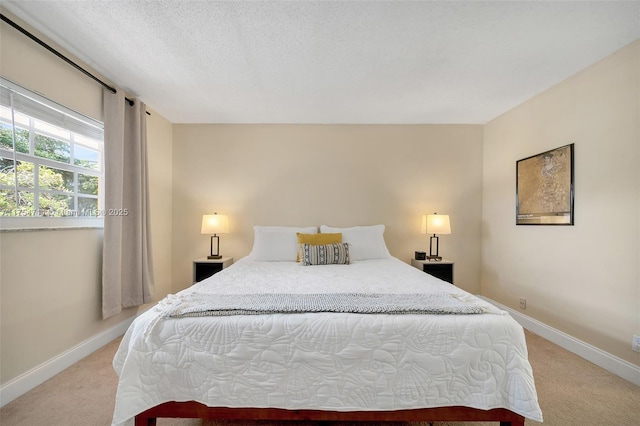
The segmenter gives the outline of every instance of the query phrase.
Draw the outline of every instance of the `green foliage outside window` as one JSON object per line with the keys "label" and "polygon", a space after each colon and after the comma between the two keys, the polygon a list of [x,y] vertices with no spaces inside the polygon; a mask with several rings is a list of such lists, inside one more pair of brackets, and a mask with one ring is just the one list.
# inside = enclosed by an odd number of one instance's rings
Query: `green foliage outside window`
{"label": "green foliage outside window", "polygon": [[[27,191],[19,191],[17,201],[15,190],[0,190],[0,216],[33,216],[35,192]],[[29,188],[34,188],[34,163],[18,162],[14,170],[13,160],[1,159],[0,164],[0,185],[13,186],[17,177],[18,187]],[[45,193],[41,193],[39,199],[40,215],[62,216],[73,207],[73,203],[69,206],[69,197]],[[51,169],[41,167],[39,173],[40,185],[52,190],[65,191],[66,187],[64,177]]]}
{"label": "green foliage outside window", "polygon": [[[38,201],[39,211],[34,213],[34,192],[26,190],[18,191],[17,200],[15,190],[0,189],[0,216],[30,216],[34,215],[59,217],[69,215],[74,206],[73,196],[40,192]],[[0,186],[14,186],[17,177],[17,187],[24,188],[35,188],[34,163],[17,161],[15,168],[12,159],[0,158]],[[41,189],[52,191],[73,192],[74,188],[74,172],[57,169],[40,165],[38,171],[38,182]],[[36,156],[66,163],[70,163],[70,143],[36,134],[34,140],[34,147]],[[97,196],[99,188],[99,177],[77,173],[78,187],[78,193]],[[29,131],[21,129],[16,129],[16,144],[17,152],[29,153]],[[0,147],[13,150],[13,140],[12,129],[3,124],[0,130]],[[97,198],[79,197],[78,206],[81,215],[83,210],[96,210],[98,206]],[[74,164],[91,169],[97,169],[96,162],[76,159]]]}
{"label": "green foliage outside window", "polygon": [[[16,142],[17,152],[25,153],[29,153],[29,131],[27,130],[17,128],[16,131]],[[7,149],[13,150],[12,131],[12,127],[5,124],[0,124],[0,147]]]}
{"label": "green foliage outside window", "polygon": [[34,150],[36,156],[44,158],[47,158],[65,163],[70,163],[71,153],[70,155],[71,147],[69,143],[56,139],[38,134],[36,134],[34,138],[35,145]]}

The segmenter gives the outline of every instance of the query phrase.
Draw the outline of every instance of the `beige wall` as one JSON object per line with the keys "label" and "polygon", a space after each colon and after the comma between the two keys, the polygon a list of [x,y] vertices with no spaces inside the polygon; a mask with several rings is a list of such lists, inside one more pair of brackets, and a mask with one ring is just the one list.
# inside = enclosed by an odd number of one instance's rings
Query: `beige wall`
{"label": "beige wall", "polygon": [[457,285],[474,293],[479,290],[479,261],[480,243],[482,126],[472,125],[174,125],[174,291],[183,288],[191,282],[191,261],[209,253],[209,237],[199,234],[202,214],[216,212],[229,215],[231,233],[221,237],[221,253],[238,259],[249,254],[253,241],[252,225],[318,226],[325,224],[336,226],[350,226],[382,223],[386,225],[385,239],[392,254],[408,263],[415,250],[428,250],[426,235],[420,234],[421,215],[434,211],[451,216],[452,235],[440,237],[441,254],[455,261],[455,280]]}
{"label": "beige wall", "polygon": [[159,300],[168,294],[172,292],[172,246],[173,242],[172,225],[172,212],[173,196],[172,191],[173,179],[172,166],[173,144],[173,125],[152,109],[146,108],[152,115],[147,117],[148,162],[149,166],[150,202],[151,222],[151,240],[155,288],[153,292],[154,300]]}
{"label": "beige wall", "polygon": [[[632,334],[640,334],[640,279],[639,268],[640,234],[639,208],[640,186],[640,40],[486,124],[484,139],[482,274],[481,279],[482,294],[517,310],[520,296],[528,299],[525,314],[639,366],[640,354],[631,351]],[[575,226],[515,226],[515,161],[569,143],[575,143]]]}
{"label": "beige wall", "polygon": [[[0,232],[0,383],[3,384],[137,313],[138,309],[130,309],[106,321],[101,319],[101,263],[102,229]],[[46,96],[77,111],[98,119],[102,116],[102,90],[100,86],[2,22],[0,26],[0,75]],[[169,291],[171,271],[171,171],[172,133],[171,124],[153,111],[148,120],[148,129],[153,240],[152,244],[155,257],[156,294],[161,297]]]}

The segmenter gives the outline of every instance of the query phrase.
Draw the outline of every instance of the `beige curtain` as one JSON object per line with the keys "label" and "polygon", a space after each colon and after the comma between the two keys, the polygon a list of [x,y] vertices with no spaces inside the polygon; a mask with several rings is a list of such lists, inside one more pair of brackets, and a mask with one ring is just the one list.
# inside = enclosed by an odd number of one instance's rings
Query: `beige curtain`
{"label": "beige curtain", "polygon": [[153,281],[150,236],[148,182],[146,127],[146,109],[144,104],[136,99],[132,107],[125,100],[123,90],[118,88],[115,94],[105,88],[103,92],[104,122],[105,204],[102,279],[102,303],[103,319],[117,314],[124,308],[141,305],[152,301],[151,292]]}

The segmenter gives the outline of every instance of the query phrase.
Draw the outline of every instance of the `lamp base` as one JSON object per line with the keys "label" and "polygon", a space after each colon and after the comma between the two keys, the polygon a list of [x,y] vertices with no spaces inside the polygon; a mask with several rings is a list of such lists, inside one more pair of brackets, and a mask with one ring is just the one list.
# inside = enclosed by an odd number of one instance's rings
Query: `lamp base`
{"label": "lamp base", "polygon": [[[430,261],[441,261],[442,259],[443,258],[438,255],[439,251],[439,237],[434,234],[430,239],[430,249],[428,257],[427,255],[427,260]],[[433,248],[434,242],[435,240],[435,251]]]}
{"label": "lamp base", "polygon": [[[222,257],[219,253],[219,238],[215,233],[211,238],[211,246],[210,255],[206,258],[211,259],[221,259]],[[215,241],[215,252],[214,249],[214,239]]]}

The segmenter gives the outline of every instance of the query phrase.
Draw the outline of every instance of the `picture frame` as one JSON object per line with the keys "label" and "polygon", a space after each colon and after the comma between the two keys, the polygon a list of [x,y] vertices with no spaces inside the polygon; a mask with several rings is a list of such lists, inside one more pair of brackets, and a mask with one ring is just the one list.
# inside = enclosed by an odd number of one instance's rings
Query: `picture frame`
{"label": "picture frame", "polygon": [[574,225],[574,143],[566,145],[516,161],[516,225]]}

